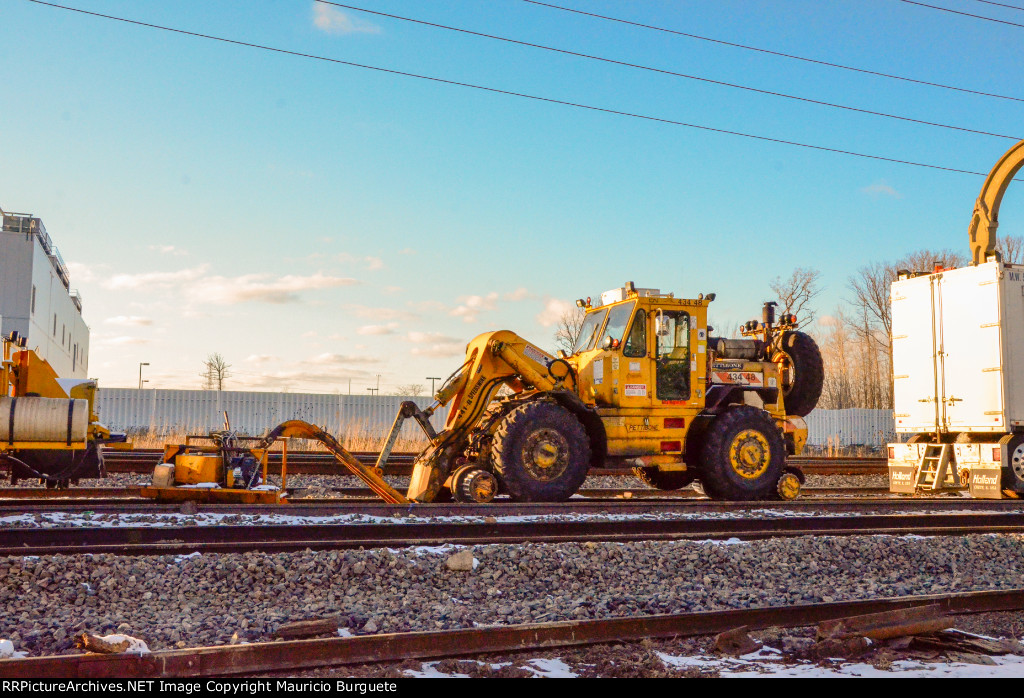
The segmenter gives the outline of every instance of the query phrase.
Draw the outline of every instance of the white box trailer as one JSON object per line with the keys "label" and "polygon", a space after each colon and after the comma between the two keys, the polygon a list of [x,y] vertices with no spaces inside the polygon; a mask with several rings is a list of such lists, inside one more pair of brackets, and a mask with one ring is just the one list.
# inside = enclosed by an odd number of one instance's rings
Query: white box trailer
{"label": "white box trailer", "polygon": [[891,285],[895,432],[910,435],[909,443],[889,444],[890,490],[897,492],[928,490],[969,489],[974,496],[1000,498],[1002,489],[1024,490],[1024,434],[1024,398],[1024,266],[991,261],[974,266],[901,277]]}

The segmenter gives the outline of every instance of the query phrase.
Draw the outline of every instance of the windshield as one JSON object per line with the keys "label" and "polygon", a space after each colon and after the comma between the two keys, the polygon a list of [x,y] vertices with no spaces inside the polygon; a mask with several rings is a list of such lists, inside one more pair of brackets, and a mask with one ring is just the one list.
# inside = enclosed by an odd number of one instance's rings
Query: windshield
{"label": "windshield", "polygon": [[609,312],[609,318],[602,339],[602,343],[605,337],[609,337],[613,340],[611,348],[618,348],[630,317],[635,306],[635,301],[630,302],[612,307]]}
{"label": "windshield", "polygon": [[581,327],[573,353],[589,350],[595,345],[599,331],[607,314],[607,309],[605,309],[587,314]]}

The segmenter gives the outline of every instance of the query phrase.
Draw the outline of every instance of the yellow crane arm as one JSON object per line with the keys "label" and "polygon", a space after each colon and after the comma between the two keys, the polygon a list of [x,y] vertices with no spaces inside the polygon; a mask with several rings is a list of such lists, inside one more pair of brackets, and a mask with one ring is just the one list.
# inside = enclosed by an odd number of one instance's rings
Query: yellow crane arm
{"label": "yellow crane arm", "polygon": [[975,206],[969,230],[969,238],[973,265],[984,263],[996,250],[999,206],[1007,188],[1017,173],[1024,165],[1024,139],[1008,150],[991,170],[983,185]]}
{"label": "yellow crane arm", "polygon": [[301,438],[319,441],[343,466],[366,483],[383,501],[394,504],[408,504],[409,500],[391,487],[381,476],[380,472],[373,468],[368,468],[361,463],[350,453],[331,435],[321,428],[300,420],[289,420],[279,425],[266,436],[261,445],[268,448],[278,438]]}

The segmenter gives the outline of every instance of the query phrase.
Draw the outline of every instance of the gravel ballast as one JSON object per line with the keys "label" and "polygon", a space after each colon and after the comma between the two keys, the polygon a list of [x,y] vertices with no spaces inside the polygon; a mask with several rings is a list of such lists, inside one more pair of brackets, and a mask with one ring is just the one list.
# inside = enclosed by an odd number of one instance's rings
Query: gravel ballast
{"label": "gravel ballast", "polygon": [[144,639],[153,649],[264,640],[282,623],[337,614],[350,632],[424,630],[501,623],[520,623],[815,602],[1020,586],[1024,536],[986,535],[955,538],[879,537],[773,539],[746,543],[672,542],[600,543],[470,547],[478,563],[471,571],[451,570],[445,562],[462,548],[235,554],[145,557],[82,555],[0,559],[0,635],[31,655],[69,652],[74,632],[125,633]]}

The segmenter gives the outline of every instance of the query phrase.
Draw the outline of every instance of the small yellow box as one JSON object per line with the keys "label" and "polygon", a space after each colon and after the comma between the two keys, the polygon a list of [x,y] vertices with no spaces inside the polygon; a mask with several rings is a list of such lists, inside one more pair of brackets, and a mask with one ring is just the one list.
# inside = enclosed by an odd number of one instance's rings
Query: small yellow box
{"label": "small yellow box", "polygon": [[220,483],[223,466],[222,458],[218,455],[206,454],[183,454],[175,457],[175,484],[182,485],[190,485],[204,483]]}

